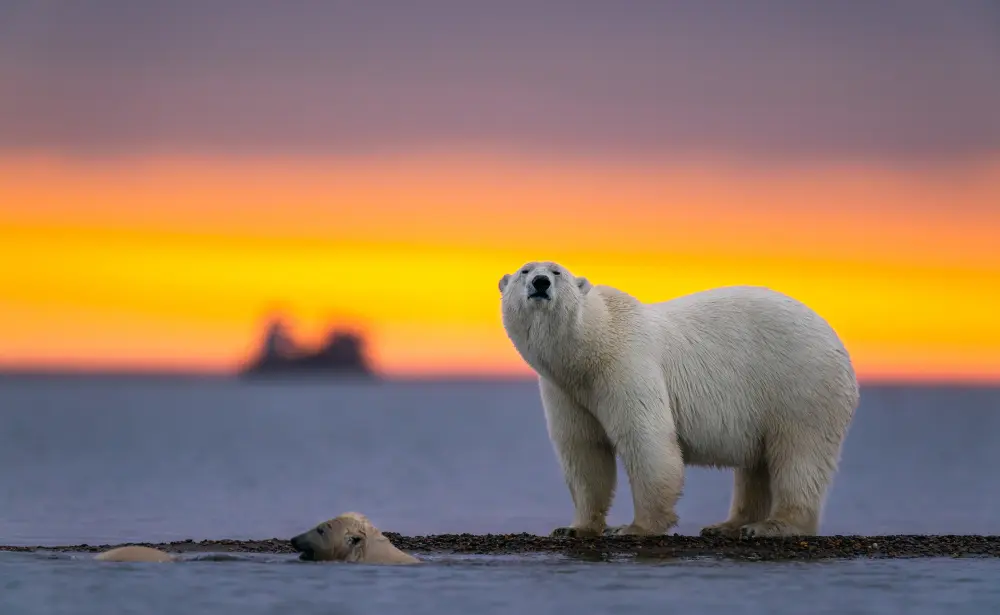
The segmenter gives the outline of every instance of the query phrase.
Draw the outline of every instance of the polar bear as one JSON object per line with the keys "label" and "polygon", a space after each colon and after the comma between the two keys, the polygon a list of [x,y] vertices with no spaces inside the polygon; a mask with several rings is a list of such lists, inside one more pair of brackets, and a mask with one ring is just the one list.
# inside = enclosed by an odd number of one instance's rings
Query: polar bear
{"label": "polar bear", "polygon": [[[837,469],[843,441],[859,401],[859,387],[848,352],[828,323],[806,305],[781,293],[762,287],[738,286],[708,290],[657,303],[643,303],[623,291],[578,277],[556,262],[530,262],[499,280],[503,326],[518,353],[537,374],[547,427],[576,511],[571,525],[554,529],[553,536],[591,536],[600,534],[661,535],[678,523],[675,505],[682,492],[685,465],[733,468],[735,476],[730,513],[725,521],[702,529],[702,535],[759,536],[816,535],[826,491]],[[606,530],[606,516],[616,489],[616,455],[622,459],[633,495],[634,519],[629,525]]]}
{"label": "polar bear", "polygon": [[418,559],[396,548],[389,540],[364,514],[349,512],[319,524],[315,527],[290,539],[293,548],[301,553],[300,559],[307,561],[337,561],[378,564],[402,564],[419,563]]}
{"label": "polar bear", "polygon": [[116,548],[100,553],[94,557],[95,560],[117,562],[170,562],[175,561],[175,557],[163,551],[153,548],[136,545],[129,545]]}

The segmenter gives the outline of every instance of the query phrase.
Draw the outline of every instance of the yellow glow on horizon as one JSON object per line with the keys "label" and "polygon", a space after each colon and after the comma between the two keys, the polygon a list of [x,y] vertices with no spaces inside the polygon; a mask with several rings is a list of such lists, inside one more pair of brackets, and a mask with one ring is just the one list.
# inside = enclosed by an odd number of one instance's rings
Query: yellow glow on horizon
{"label": "yellow glow on horizon", "polygon": [[294,317],[308,335],[315,336],[329,319],[361,323],[370,331],[373,357],[387,375],[528,373],[505,337],[499,319],[497,279],[529,259],[555,259],[595,282],[616,285],[649,302],[711,287],[744,283],[770,286],[804,300],[827,318],[844,338],[862,376],[1000,378],[1000,270],[1000,164],[956,175],[905,174],[863,169],[746,170],[725,167],[655,168],[447,159],[345,161],[159,160],[93,163],[0,158],[0,364],[181,367],[217,370],[234,368],[258,340],[260,319],[276,306]]}

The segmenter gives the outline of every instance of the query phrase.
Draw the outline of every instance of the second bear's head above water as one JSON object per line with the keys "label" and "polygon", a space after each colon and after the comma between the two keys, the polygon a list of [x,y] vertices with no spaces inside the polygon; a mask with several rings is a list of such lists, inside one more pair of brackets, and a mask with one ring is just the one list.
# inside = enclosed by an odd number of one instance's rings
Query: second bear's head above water
{"label": "second bear's head above water", "polygon": [[362,514],[353,512],[348,512],[321,523],[313,528],[294,537],[290,541],[293,548],[301,554],[300,559],[307,561],[334,561],[379,564],[402,564],[419,563],[418,559],[396,548],[385,535]]}

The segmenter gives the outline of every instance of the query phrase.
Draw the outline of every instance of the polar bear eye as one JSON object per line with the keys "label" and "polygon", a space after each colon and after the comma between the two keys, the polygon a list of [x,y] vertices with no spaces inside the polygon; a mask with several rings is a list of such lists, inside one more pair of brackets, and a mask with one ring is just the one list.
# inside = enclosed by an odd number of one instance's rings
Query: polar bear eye
{"label": "polar bear eye", "polygon": [[557,276],[560,276],[561,274],[562,273],[558,270],[554,270],[552,273]]}
{"label": "polar bear eye", "polygon": [[349,545],[353,546],[356,545],[361,542],[361,537],[359,536],[349,536],[347,541]]}
{"label": "polar bear eye", "polygon": [[527,275],[529,272],[529,270],[528,269],[524,269],[519,273]]}
{"label": "polar bear eye", "polygon": [[325,531],[323,527],[317,527],[317,529],[316,530],[319,535],[324,535]]}

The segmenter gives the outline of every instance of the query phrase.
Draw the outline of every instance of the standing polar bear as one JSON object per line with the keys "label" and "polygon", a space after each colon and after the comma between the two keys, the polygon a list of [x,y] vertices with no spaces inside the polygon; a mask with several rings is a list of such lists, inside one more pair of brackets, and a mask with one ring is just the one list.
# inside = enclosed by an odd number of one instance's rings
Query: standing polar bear
{"label": "standing polar bear", "polygon": [[663,534],[678,523],[675,505],[682,492],[685,464],[734,469],[735,481],[728,520],[702,529],[702,535],[765,536],[816,535],[825,495],[839,462],[842,443],[859,401],[859,389],[849,355],[833,329],[810,308],[783,294],[762,287],[738,286],[700,292],[659,303],[644,303],[613,287],[594,285],[554,262],[532,262],[501,278],[502,319],[507,334],[524,360],[538,374],[547,427],[575,507],[572,525],[553,530],[555,536],[591,536],[603,533],[616,485],[616,454],[622,458],[633,496],[634,520],[609,533],[639,535]]}

